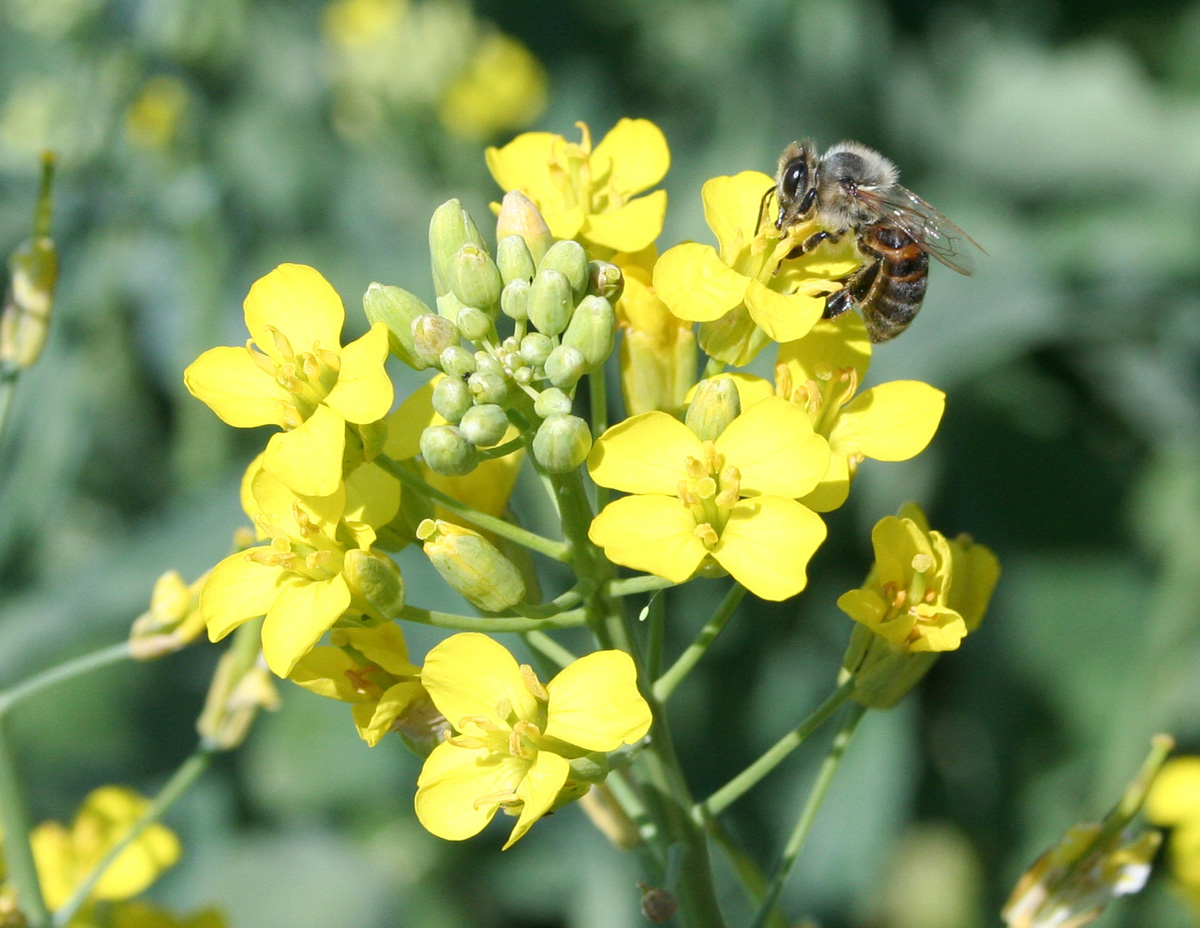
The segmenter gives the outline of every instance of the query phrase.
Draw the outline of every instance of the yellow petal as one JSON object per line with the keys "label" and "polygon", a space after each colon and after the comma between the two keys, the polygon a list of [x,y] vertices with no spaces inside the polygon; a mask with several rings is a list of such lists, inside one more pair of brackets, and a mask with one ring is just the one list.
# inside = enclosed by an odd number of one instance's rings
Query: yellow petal
{"label": "yellow petal", "polygon": [[962,615],[968,631],[974,631],[981,622],[999,577],[1000,567],[995,554],[985,546],[960,538],[950,543],[952,554],[952,571],[948,588],[945,595],[947,605]]}
{"label": "yellow petal", "polygon": [[[345,513],[346,493],[344,487],[339,483],[337,490],[328,496],[311,496],[298,494],[273,474],[261,466],[249,481],[250,500],[248,506],[243,499],[244,509],[251,518],[260,513],[266,516],[273,525],[294,537],[298,537],[302,534],[295,517],[295,506],[298,501],[309,517],[324,526],[335,526]],[[260,455],[258,461],[262,460],[265,455]]]}
{"label": "yellow petal", "polygon": [[383,452],[395,460],[406,460],[420,453],[419,442],[421,434],[426,427],[435,424],[444,424],[444,420],[435,413],[432,406],[432,395],[437,382],[445,376],[438,374],[406,399],[387,417],[388,433]]}
{"label": "yellow petal", "polygon": [[377,528],[390,522],[399,509],[401,490],[397,479],[374,463],[363,463],[344,477],[344,484],[346,499],[345,518],[350,521],[362,522]]}
{"label": "yellow petal", "polygon": [[588,469],[596,484],[630,493],[676,494],[680,481],[686,478],[685,459],[689,456],[700,458],[703,454],[703,443],[682,423],[665,412],[651,411],[628,419],[609,429],[598,439],[588,458]]}
{"label": "yellow petal", "polygon": [[369,720],[363,725],[359,726],[359,735],[373,748],[386,734],[390,733],[396,720],[406,712],[419,699],[424,695],[424,690],[419,682],[407,681],[390,686],[382,695],[376,704]]}
{"label": "yellow petal", "polygon": [[753,320],[774,341],[785,342],[803,338],[821,318],[824,311],[825,300],[823,296],[811,296],[798,293],[787,295],[776,292],[756,280],[751,280],[745,291],[745,302]]}
{"label": "yellow petal", "polygon": [[[587,213],[580,207],[569,207],[555,206],[553,202],[549,202],[544,207],[539,200],[539,205],[544,219],[553,236],[557,239],[577,239],[587,219]],[[557,196],[561,201],[561,193]]]}
{"label": "yellow petal", "polygon": [[654,242],[661,233],[667,206],[667,191],[659,190],[646,196],[635,199],[616,210],[589,214],[581,227],[581,234],[592,242],[621,251],[639,251]]}
{"label": "yellow petal", "polygon": [[1146,800],[1145,813],[1148,820],[1158,825],[1173,826],[1182,822],[1200,822],[1200,757],[1187,756],[1170,759],[1159,772]]}
{"label": "yellow petal", "polygon": [[369,661],[393,676],[418,676],[421,670],[409,661],[406,644],[401,628],[391,621],[378,626],[366,628],[344,628],[335,630],[333,640],[334,644],[347,643]]}
{"label": "yellow petal", "polygon": [[345,316],[341,299],[332,287],[318,271],[305,265],[282,264],[252,285],[244,303],[246,324],[256,345],[273,358],[280,358],[270,326],[284,334],[294,352],[310,351],[316,346],[335,351],[340,347],[340,335]]}
{"label": "yellow petal", "polygon": [[424,685],[435,705],[451,725],[458,728],[462,719],[475,716],[498,719],[498,708],[509,706],[519,719],[536,720],[538,715],[538,703],[526,685],[516,661],[507,649],[486,635],[475,633],[458,633],[442,641],[428,653],[421,674]]}
{"label": "yellow petal", "polygon": [[913,457],[924,449],[935,434],[944,410],[945,394],[930,385],[917,381],[894,381],[879,385],[857,396],[839,415],[830,433],[830,446],[840,453],[860,453],[870,458],[883,461],[902,461]]}
{"label": "yellow petal", "polygon": [[272,424],[283,427],[292,408],[292,397],[276,380],[255,364],[245,348],[231,347],[217,347],[203,352],[184,372],[184,383],[190,393],[208,405],[226,424],[240,429]]}
{"label": "yellow petal", "polygon": [[543,750],[538,755],[517,788],[517,794],[523,804],[518,820],[502,850],[508,849],[527,832],[532,825],[550,810],[566,782],[570,769],[568,761],[559,755]]}
{"label": "yellow petal", "polygon": [[497,801],[477,803],[478,799],[508,790],[515,791],[526,773],[527,763],[511,756],[492,753],[486,748],[466,748],[444,743],[435,747],[425,762],[418,780],[418,787],[414,802],[417,818],[430,833],[446,840],[463,840],[478,834],[494,816],[499,806]]}
{"label": "yellow petal", "polygon": [[[666,139],[661,130],[649,120],[621,118],[593,150],[590,160],[594,176],[607,176],[609,187],[625,195],[636,194],[660,182],[670,167],[670,154]],[[639,249],[630,248],[622,250],[635,251]]]}
{"label": "yellow petal", "polygon": [[826,473],[829,462],[829,448],[824,439],[813,432],[808,415],[799,407],[780,397],[770,396],[752,405],[733,421],[715,441],[716,450],[724,455],[727,465],[735,466],[740,471],[742,495],[772,495],[797,498],[811,491]]}
{"label": "yellow petal", "polygon": [[860,384],[870,363],[872,349],[863,321],[857,313],[847,311],[834,319],[820,319],[807,334],[797,341],[790,341],[780,346],[777,362],[790,368],[793,384],[802,384],[809,380],[818,380],[820,374],[852,367],[857,373]]}
{"label": "yellow petal", "polygon": [[913,652],[936,652],[956,650],[967,633],[967,628],[962,618],[956,611],[940,606],[927,606],[923,605],[917,608],[922,620],[918,624],[919,636],[908,644],[909,650]]}
{"label": "yellow petal", "polygon": [[263,459],[263,468],[298,494],[314,496],[329,496],[337,492],[342,475],[342,463],[345,441],[345,421],[339,414],[327,406],[321,404],[312,415],[296,429],[275,434],[269,441]]}
{"label": "yellow petal", "polygon": [[795,500],[769,496],[741,501],[734,507],[713,554],[717,562],[751,592],[763,599],[781,602],[801,591],[807,583],[806,568],[808,562],[826,536],[826,527],[821,518]]}
{"label": "yellow petal", "polygon": [[358,670],[355,664],[339,647],[321,646],[313,649],[296,663],[289,677],[291,681],[311,692],[329,698],[356,704],[364,699],[350,682],[349,674]]}
{"label": "yellow petal", "polygon": [[851,479],[847,458],[844,454],[831,453],[828,469],[818,485],[809,493],[798,500],[818,514],[835,510],[845,503],[850,489]]}
{"label": "yellow petal", "polygon": [[297,578],[285,583],[271,608],[267,612],[262,629],[263,655],[268,667],[278,676],[287,678],[301,657],[307,654],[350,606],[351,595],[343,577],[339,574],[327,580],[313,581]]}
{"label": "yellow petal", "polygon": [[647,733],[652,720],[650,708],[637,690],[637,669],[628,653],[618,650],[606,650],[591,653],[573,662],[557,674],[547,685],[549,696],[547,723],[544,734],[589,751],[611,752],[624,744],[634,744]]}
{"label": "yellow petal", "polygon": [[595,517],[589,530],[589,538],[604,549],[606,557],[614,563],[660,576],[679,584],[693,575],[708,552],[695,533],[696,523],[691,511],[682,505],[677,498],[657,495],[639,495],[620,498],[610,503]]}
{"label": "yellow petal", "polygon": [[[476,510],[499,517],[505,513],[522,465],[525,459],[524,449],[519,449],[507,455],[482,461],[471,473],[460,476],[446,476],[437,474],[430,470],[422,463],[421,468],[426,482],[435,488],[469,505]],[[457,522],[463,518],[437,506],[437,517]],[[516,435],[510,431],[501,442],[506,442]]]}
{"label": "yellow petal", "polygon": [[521,190],[541,206],[543,199],[562,199],[552,181],[549,166],[553,158],[556,144],[562,138],[552,133],[540,132],[531,132],[519,135],[513,141],[501,148],[489,147],[485,153],[486,163],[497,184],[505,191]]}
{"label": "yellow petal", "polygon": [[394,398],[392,383],[385,370],[384,363],[388,355],[388,333],[385,323],[375,322],[366,334],[341,349],[341,366],[336,383],[323,402],[340,413],[346,421],[361,424],[374,422],[385,417],[390,409]]}
{"label": "yellow petal", "polygon": [[249,552],[240,552],[224,559],[216,565],[201,590],[200,607],[208,628],[210,640],[217,641],[246,621],[266,614],[278,595],[284,576],[282,568],[262,564],[249,558]]}
{"label": "yellow petal", "polygon": [[837,601],[837,606],[854,620],[873,630],[878,629],[889,610],[889,606],[875,591],[866,589],[854,589],[842,594]]}
{"label": "yellow petal", "polygon": [[882,585],[892,583],[899,589],[907,589],[913,573],[912,562],[917,555],[926,555],[933,564],[933,552],[928,535],[923,532],[910,520],[888,516],[877,522],[872,531],[872,543],[875,556],[875,564],[878,582]]}
{"label": "yellow petal", "polygon": [[732,261],[738,252],[755,236],[763,195],[774,186],[772,179],[766,175],[755,171],[746,171],[733,176],[721,176],[710,179],[702,187],[702,198],[706,222],[718,239],[722,258]]}
{"label": "yellow petal", "polygon": [[653,281],[656,295],[664,302],[675,316],[683,320],[704,322],[718,319],[742,303],[750,280],[723,263],[713,247],[694,243],[685,243],[671,248],[660,257],[654,268]]}

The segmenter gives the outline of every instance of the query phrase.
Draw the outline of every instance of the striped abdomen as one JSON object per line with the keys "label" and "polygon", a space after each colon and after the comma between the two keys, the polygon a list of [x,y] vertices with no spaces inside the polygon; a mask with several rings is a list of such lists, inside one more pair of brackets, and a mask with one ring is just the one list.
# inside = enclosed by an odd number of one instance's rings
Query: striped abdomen
{"label": "striped abdomen", "polygon": [[855,302],[859,303],[871,342],[881,342],[893,338],[909,325],[919,310],[926,292],[929,261],[928,255],[912,237],[896,227],[882,222],[863,227],[859,235],[858,244],[861,251],[876,258],[877,269],[861,292],[851,294]]}

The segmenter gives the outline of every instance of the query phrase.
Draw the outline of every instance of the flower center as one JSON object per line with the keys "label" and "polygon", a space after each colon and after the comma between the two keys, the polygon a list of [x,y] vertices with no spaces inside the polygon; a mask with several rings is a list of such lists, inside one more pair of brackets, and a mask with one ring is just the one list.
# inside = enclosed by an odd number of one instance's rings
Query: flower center
{"label": "flower center", "polygon": [[592,148],[590,132],[586,124],[581,122],[576,124],[581,131],[581,141],[578,145],[564,141],[560,146],[556,145],[549,164],[549,174],[556,187],[560,190],[565,209],[582,208],[588,212],[597,212],[590,203],[592,182],[590,159]]}
{"label": "flower center", "polygon": [[881,595],[889,605],[889,610],[883,621],[888,623],[905,613],[914,620],[914,624],[907,637],[909,643],[921,638],[921,626],[927,623],[926,617],[921,610],[921,606],[936,603],[940,592],[929,584],[939,578],[929,575],[934,565],[934,560],[929,554],[917,553],[911,560],[912,575],[907,589],[900,589],[895,582],[887,582],[881,589]]}
{"label": "flower center", "polygon": [[256,547],[246,552],[246,558],[267,566],[278,567],[314,582],[325,581],[341,573],[343,565],[343,550],[324,534],[296,500],[293,504],[293,516],[299,536],[288,534],[288,530],[273,522],[270,516],[264,513],[255,514],[254,520],[264,534],[272,539],[270,545]]}
{"label": "flower center", "polygon": [[273,326],[267,326],[278,360],[255,347],[252,341],[247,341],[246,348],[255,364],[292,395],[290,414],[286,416],[286,428],[295,428],[308,419],[337,383],[341,361],[339,353],[322,348],[319,343],[314,343],[310,351],[295,352],[285,334]]}
{"label": "flower center", "polygon": [[740,472],[735,466],[726,465],[724,456],[716,451],[714,443],[710,440],[704,442],[701,457],[686,456],[684,462],[686,477],[677,484],[677,495],[682,504],[690,509],[696,521],[695,533],[710,551],[715,547],[728,520],[730,511],[740,497]]}
{"label": "flower center", "polygon": [[832,368],[819,361],[815,367],[815,378],[798,384],[794,381],[791,369],[785,364],[781,363],[776,366],[776,394],[801,407],[807,412],[815,432],[828,438],[842,409],[855,395],[858,389],[858,372],[854,367]]}

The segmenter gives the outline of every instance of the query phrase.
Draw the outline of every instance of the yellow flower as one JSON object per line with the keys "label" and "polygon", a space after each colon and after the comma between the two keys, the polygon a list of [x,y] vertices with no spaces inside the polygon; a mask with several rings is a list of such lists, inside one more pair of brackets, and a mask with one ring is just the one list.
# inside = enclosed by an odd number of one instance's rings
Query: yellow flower
{"label": "yellow flower", "polygon": [[199,606],[199,594],[208,576],[207,572],[191,584],[186,584],[178,572],[171,570],[161,575],[155,583],[149,609],[136,619],[131,627],[130,638],[131,653],[137,659],[150,659],[179,650],[196,639],[204,629],[205,625]]}
{"label": "yellow flower", "polygon": [[463,840],[480,832],[501,808],[518,818],[505,849],[524,835],[536,820],[566,800],[576,799],[589,783],[603,778],[606,765],[599,755],[639,741],[651,726],[651,710],[636,688],[636,670],[630,656],[620,651],[597,651],[573,662],[543,687],[529,665],[519,665],[506,649],[483,634],[467,633],[452,635],[428,652],[422,674],[423,683],[437,707],[457,733],[432,751],[420,774],[415,802],[417,817],[428,831],[447,840]]}
{"label": "yellow flower", "polygon": [[1165,764],[1152,787],[1146,802],[1146,818],[1153,823],[1172,828],[1169,845],[1171,870],[1191,900],[1197,912],[1200,913],[1200,757],[1185,756],[1172,759]]}
{"label": "yellow flower", "polygon": [[519,190],[536,203],[555,238],[580,240],[597,257],[620,251],[636,253],[650,244],[660,235],[667,202],[667,193],[661,189],[639,199],[635,196],[660,182],[669,167],[670,156],[664,135],[653,123],[643,119],[622,119],[593,150],[588,126],[578,123],[582,136],[580,144],[568,142],[562,136],[542,132],[522,134],[502,148],[487,148],[486,161],[495,181],[506,191]]}
{"label": "yellow flower", "polygon": [[871,348],[862,319],[856,313],[845,313],[836,319],[819,321],[806,337],[780,346],[776,374],[776,392],[807,410],[815,430],[829,441],[831,453],[829,470],[815,491],[803,501],[819,513],[840,507],[848,496],[850,484],[862,460],[900,461],[910,459],[925,449],[935,433],[944,411],[945,394],[920,381],[891,381],[857,393],[870,360]]}
{"label": "yellow flower", "polygon": [[781,238],[768,218],[759,223],[763,192],[773,184],[767,175],[752,171],[710,179],[701,189],[706,221],[718,240],[718,248],[689,241],[670,249],[659,258],[654,271],[654,288],[659,298],[681,319],[703,323],[699,342],[708,354],[733,365],[747,364],[770,340],[785,342],[803,337],[822,316],[826,296],[842,287],[836,278],[849,274],[861,263],[853,254],[853,243],[847,242],[830,249],[822,247],[802,257],[784,261],[795,245],[817,229],[812,223],[797,224]]}
{"label": "yellow flower", "polygon": [[[47,906],[52,909],[60,907],[112,847],[122,839],[149,805],[149,801],[132,790],[116,786],[104,786],[88,794],[69,829],[57,822],[49,821],[35,827],[30,836],[35,863]],[[173,832],[161,823],[151,825],[114,860],[94,888],[91,899],[124,900],[139,894],[151,885],[163,871],[174,865],[180,855],[179,841]]]}
{"label": "yellow flower", "polygon": [[518,39],[499,33],[491,33],[484,38],[473,52],[465,70],[451,83],[441,104],[439,115],[442,124],[454,134],[471,138],[488,139],[500,132],[527,126],[540,116],[546,105],[547,74],[537,59]]}
{"label": "yellow flower", "polygon": [[316,270],[302,265],[283,264],[254,284],[244,303],[245,318],[251,337],[245,348],[219,347],[206,351],[185,370],[184,380],[189,391],[210,406],[223,421],[237,428],[275,424],[285,430],[269,439],[262,466],[298,493],[322,497],[335,493],[341,480],[346,423],[367,424],[382,419],[390,409],[394,392],[383,365],[388,354],[387,327],[377,322],[365,336],[343,347],[339,343],[345,312],[337,293]]}
{"label": "yellow flower", "polygon": [[625,420],[599,437],[587,464],[595,483],[633,494],[610,503],[594,520],[588,535],[613,562],[681,583],[707,565],[717,565],[763,599],[783,600],[799,592],[806,584],[806,564],[827,533],[821,518],[795,500],[810,492],[828,468],[828,444],[814,433],[805,413],[779,397],[768,397],[744,410],[715,441],[702,441],[678,420],[662,412],[647,413]]}
{"label": "yellow flower", "polygon": [[316,647],[298,661],[291,674],[292,681],[313,693],[352,704],[352,716],[360,737],[373,747],[388,733],[396,729],[410,709],[426,698],[420,678],[421,670],[410,662],[402,632],[393,622],[371,628],[339,628],[332,631],[329,646]]}
{"label": "yellow flower", "polygon": [[138,900],[118,904],[112,911],[109,923],[110,928],[226,928],[227,923],[223,915],[215,909],[205,909],[185,917],[177,917],[172,913],[145,902]]}

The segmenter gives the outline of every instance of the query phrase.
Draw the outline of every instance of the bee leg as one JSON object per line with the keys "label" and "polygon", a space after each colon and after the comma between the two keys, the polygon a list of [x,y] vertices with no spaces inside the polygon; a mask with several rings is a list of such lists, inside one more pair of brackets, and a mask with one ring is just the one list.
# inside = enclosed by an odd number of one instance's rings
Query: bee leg
{"label": "bee leg", "polygon": [[824,242],[837,242],[841,236],[822,230],[810,236],[794,248],[785,256],[785,260],[802,256],[811,251]]}
{"label": "bee leg", "polygon": [[862,266],[846,279],[843,288],[827,297],[822,318],[836,318],[857,303],[861,304],[870,292],[877,278],[882,261],[878,257]]}

